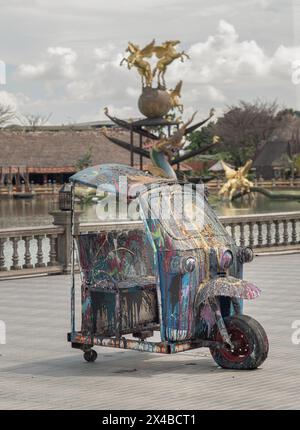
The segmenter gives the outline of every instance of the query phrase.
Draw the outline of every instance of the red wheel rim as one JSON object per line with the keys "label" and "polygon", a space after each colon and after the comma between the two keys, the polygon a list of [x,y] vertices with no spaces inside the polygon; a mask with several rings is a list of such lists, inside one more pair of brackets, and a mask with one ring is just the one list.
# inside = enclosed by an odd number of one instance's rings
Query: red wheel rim
{"label": "red wheel rim", "polygon": [[[252,348],[249,342],[247,337],[244,332],[235,327],[227,328],[230,339],[234,346],[234,348],[232,349],[224,347],[219,349],[220,353],[222,354],[225,359],[231,362],[242,363],[252,352]],[[216,341],[223,343],[223,340],[219,332],[216,337]]]}

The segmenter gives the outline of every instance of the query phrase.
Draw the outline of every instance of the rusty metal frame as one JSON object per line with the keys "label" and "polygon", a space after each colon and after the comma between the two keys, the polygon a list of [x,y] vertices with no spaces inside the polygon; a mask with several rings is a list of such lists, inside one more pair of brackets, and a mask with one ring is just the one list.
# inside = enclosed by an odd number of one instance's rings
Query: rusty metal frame
{"label": "rusty metal frame", "polygon": [[221,311],[220,307],[219,300],[214,297],[209,297],[209,299],[208,300],[212,310],[213,310],[213,313],[215,320],[217,326],[225,345],[229,345],[233,349],[233,345],[229,336]]}
{"label": "rusty metal frame", "polygon": [[128,339],[124,337],[117,338],[115,337],[105,337],[94,335],[86,335],[80,332],[68,333],[68,341],[72,343],[72,347],[75,348],[84,350],[92,348],[94,346],[111,347],[115,348],[141,351],[146,352],[170,354],[181,352],[202,347],[219,348],[223,348],[224,344],[219,342],[207,340],[197,339],[180,342],[154,342],[132,339]]}
{"label": "rusty metal frame", "polygon": [[75,212],[74,208],[75,192],[75,186],[72,182],[71,185],[71,221],[70,225],[71,233],[71,285],[71,331],[75,333],[75,286],[76,288],[75,281],[75,230],[74,232],[75,226]]}

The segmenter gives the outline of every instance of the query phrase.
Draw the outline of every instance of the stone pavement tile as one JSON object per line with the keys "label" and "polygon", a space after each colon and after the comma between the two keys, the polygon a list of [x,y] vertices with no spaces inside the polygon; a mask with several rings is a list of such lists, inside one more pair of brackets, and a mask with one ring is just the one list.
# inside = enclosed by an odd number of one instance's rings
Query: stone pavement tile
{"label": "stone pavement tile", "polygon": [[245,312],[259,320],[267,331],[270,342],[270,355],[261,368],[255,371],[233,371],[220,369],[216,366],[207,349],[194,350],[170,356],[117,350],[110,348],[98,348],[99,359],[94,363],[83,362],[81,351],[71,349],[65,338],[70,322],[69,277],[57,276],[5,281],[0,282],[0,318],[7,323],[7,345],[0,345],[0,409],[133,409],[190,409],[264,409],[282,409],[300,408],[300,345],[293,345],[291,340],[292,330],[291,325],[294,320],[300,320],[300,254],[292,255],[259,257],[245,267],[245,278],[257,283],[263,290],[261,297],[254,301],[245,303]]}

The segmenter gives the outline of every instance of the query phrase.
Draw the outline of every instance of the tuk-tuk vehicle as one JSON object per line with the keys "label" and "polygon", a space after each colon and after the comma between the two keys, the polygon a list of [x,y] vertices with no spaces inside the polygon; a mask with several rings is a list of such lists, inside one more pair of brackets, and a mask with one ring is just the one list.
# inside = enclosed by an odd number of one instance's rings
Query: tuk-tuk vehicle
{"label": "tuk-tuk vehicle", "polygon": [[[224,369],[255,369],[263,363],[268,354],[268,340],[264,329],[254,318],[243,314],[243,299],[255,299],[260,293],[259,288],[252,283],[242,279],[244,263],[252,260],[253,254],[251,248],[236,245],[208,203],[203,186],[181,183],[175,180],[155,177],[132,167],[116,164],[107,164],[88,168],[71,176],[73,233],[71,308],[71,332],[67,334],[73,348],[82,349],[85,361],[92,362],[96,360],[97,354],[93,347],[100,346],[159,353],[174,353],[202,347],[208,347],[215,362]],[[117,197],[117,205],[138,210],[139,218],[134,220],[100,221],[98,231],[75,227],[74,218],[76,189],[77,185],[91,187]],[[81,277],[81,328],[77,331],[75,325],[75,247],[77,251]],[[154,331],[160,331],[160,341],[152,341]],[[119,186],[121,179],[126,177],[126,186]]]}

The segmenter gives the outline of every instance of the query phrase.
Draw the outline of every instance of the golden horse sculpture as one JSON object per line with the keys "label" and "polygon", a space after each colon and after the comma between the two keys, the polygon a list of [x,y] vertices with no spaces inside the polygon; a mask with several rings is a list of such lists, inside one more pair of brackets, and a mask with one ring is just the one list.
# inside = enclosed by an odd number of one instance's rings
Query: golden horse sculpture
{"label": "golden horse sculpture", "polygon": [[171,98],[172,106],[173,110],[175,108],[177,108],[182,115],[183,112],[183,105],[180,100],[181,95],[182,83],[183,83],[181,79],[177,84],[174,89],[169,90],[168,92]]}
{"label": "golden horse sculpture", "polygon": [[[178,40],[169,40],[159,45],[155,45],[155,39],[153,39],[151,43],[148,44],[142,49],[136,44],[129,42],[126,51],[130,54],[121,60],[120,65],[127,61],[128,70],[135,66],[142,78],[142,86],[152,86],[153,79],[157,74],[157,82],[159,87],[166,87],[165,74],[169,65],[175,60],[179,58],[183,62],[185,58],[189,59],[190,57],[184,51],[178,52],[175,47],[181,42]],[[158,60],[153,71],[152,71],[150,62],[145,60],[145,58],[151,58],[154,54]],[[177,83],[180,88],[172,90],[175,91],[174,97],[179,97],[179,95],[182,83]],[[177,106],[182,106],[179,102]]]}
{"label": "golden horse sculpture", "polygon": [[154,52],[155,38],[153,41],[147,45],[142,49],[140,49],[139,45],[134,44],[129,41],[126,51],[130,53],[128,57],[124,57],[119,64],[122,65],[126,60],[127,66],[129,70],[133,67],[136,67],[142,79],[142,86],[152,86],[153,76],[150,63],[143,58],[151,58]]}
{"label": "golden horse sculpture", "polygon": [[224,169],[227,181],[222,187],[219,192],[219,195],[222,196],[228,197],[231,202],[234,194],[238,191],[242,193],[251,193],[251,187],[253,187],[253,183],[246,178],[246,174],[247,175],[252,165],[252,160],[248,160],[244,166],[240,167],[237,171],[229,167],[226,163],[221,160],[222,165]]}
{"label": "golden horse sculpture", "polygon": [[186,51],[177,52],[175,46],[180,43],[179,39],[174,41],[170,40],[163,43],[159,46],[155,46],[153,49],[156,55],[159,60],[156,65],[153,71],[153,78],[158,71],[157,80],[158,78],[158,85],[162,85],[166,88],[165,75],[168,66],[176,59],[180,58],[183,63],[185,56],[188,60],[190,57],[184,52]]}

